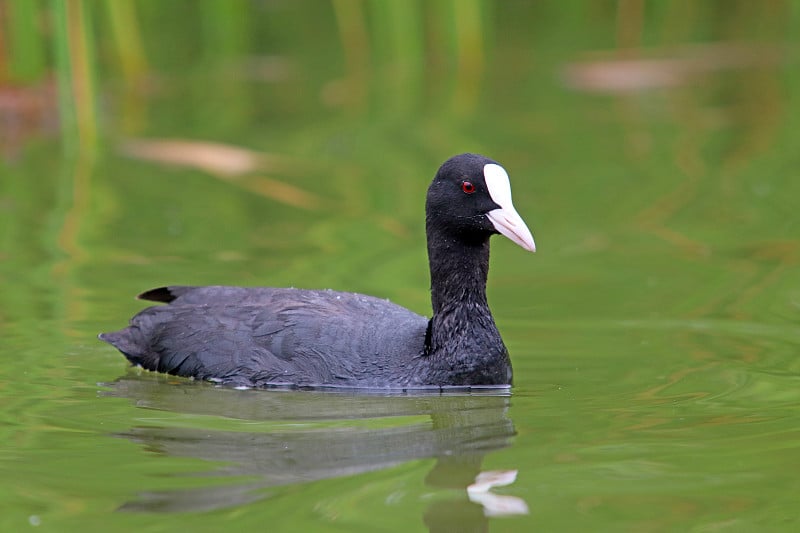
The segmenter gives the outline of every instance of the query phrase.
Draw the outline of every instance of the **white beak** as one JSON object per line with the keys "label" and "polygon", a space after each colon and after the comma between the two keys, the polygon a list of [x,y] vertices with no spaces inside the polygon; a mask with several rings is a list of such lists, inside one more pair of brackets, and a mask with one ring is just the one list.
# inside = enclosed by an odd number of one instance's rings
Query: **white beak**
{"label": "white beak", "polygon": [[512,202],[510,183],[507,173],[503,168],[495,164],[486,164],[484,168],[484,175],[488,190],[492,200],[501,207],[488,212],[487,216],[497,231],[528,251],[535,252],[535,244],[532,234],[525,223],[515,209]]}
{"label": "white beak", "polygon": [[494,226],[496,230],[526,250],[535,252],[535,243],[531,233],[522,219],[513,207],[511,206],[506,208],[496,209],[486,214]]}

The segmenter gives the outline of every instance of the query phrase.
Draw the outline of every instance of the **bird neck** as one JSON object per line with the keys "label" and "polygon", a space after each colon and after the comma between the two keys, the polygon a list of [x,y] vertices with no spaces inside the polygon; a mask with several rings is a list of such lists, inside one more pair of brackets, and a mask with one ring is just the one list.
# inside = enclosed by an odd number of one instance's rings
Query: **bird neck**
{"label": "bird neck", "polygon": [[435,228],[429,227],[428,237],[428,249],[431,283],[431,293],[433,316],[430,323],[427,347],[430,353],[438,353],[443,346],[461,346],[462,342],[454,342],[456,337],[475,336],[475,332],[482,331],[482,337],[501,342],[488,305],[486,295],[486,287],[489,265],[489,235],[470,241],[466,241],[455,236],[442,234]]}
{"label": "bird neck", "polygon": [[497,385],[511,384],[512,372],[509,356],[492,316],[486,299],[486,284],[489,266],[489,235],[477,236],[471,240],[450,234],[433,224],[428,223],[428,247],[433,315],[428,324],[425,341],[425,359],[431,367],[429,376],[432,381],[456,385],[468,384]]}
{"label": "bird neck", "polygon": [[486,286],[489,264],[489,242],[487,238],[479,242],[467,243],[451,238],[441,238],[434,247],[429,243],[428,251],[431,282],[431,296],[434,316],[444,313],[450,313],[460,308],[476,306],[488,309],[486,294]]}

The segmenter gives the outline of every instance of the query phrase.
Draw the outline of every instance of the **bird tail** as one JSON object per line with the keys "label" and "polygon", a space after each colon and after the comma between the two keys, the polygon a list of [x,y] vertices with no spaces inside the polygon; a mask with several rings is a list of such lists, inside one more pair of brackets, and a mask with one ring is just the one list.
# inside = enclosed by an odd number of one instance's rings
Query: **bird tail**
{"label": "bird tail", "polygon": [[158,368],[158,357],[142,351],[135,339],[135,336],[138,332],[138,328],[133,327],[129,327],[124,329],[112,332],[98,334],[99,339],[110,344],[119,350],[131,364],[140,366],[152,370]]}

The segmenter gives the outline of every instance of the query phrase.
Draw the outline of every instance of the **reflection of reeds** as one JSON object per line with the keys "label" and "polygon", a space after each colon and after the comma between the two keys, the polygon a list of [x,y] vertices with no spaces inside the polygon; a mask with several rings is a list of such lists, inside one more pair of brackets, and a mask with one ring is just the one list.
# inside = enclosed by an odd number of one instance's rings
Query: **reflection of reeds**
{"label": "reflection of reeds", "polygon": [[349,0],[333,0],[333,6],[340,35],[347,73],[346,86],[348,97],[346,104],[356,110],[362,110],[367,102],[366,94],[369,64],[369,37],[362,3]]}
{"label": "reflection of reeds", "polygon": [[140,78],[145,72],[147,68],[147,62],[140,35],[138,30],[137,13],[131,0],[115,0],[106,4],[109,17],[110,26],[114,36],[114,42],[121,71],[127,83]]}
{"label": "reflection of reeds", "polygon": [[54,0],[55,30],[54,44],[59,95],[59,114],[64,145],[71,153],[76,147],[73,139],[77,136],[78,146],[82,151],[95,149],[97,142],[97,120],[95,108],[95,92],[93,51],[88,33],[90,27],[89,14],[82,0]]}
{"label": "reflection of reeds", "polygon": [[[118,0],[104,4],[93,4],[78,0],[54,0],[50,3],[31,1],[7,2],[0,6],[2,30],[7,50],[0,46],[0,82],[21,83],[32,86],[32,94],[36,95],[37,86],[46,78],[50,67],[46,47],[51,46],[53,59],[52,70],[58,86],[58,111],[63,143],[67,152],[94,150],[98,140],[97,92],[95,78],[94,46],[96,39],[92,26],[92,15],[106,14],[112,35],[111,45],[117,54],[115,65],[121,72],[127,86],[132,86],[132,81],[141,77],[147,68],[135,7],[131,0]],[[52,25],[43,24],[48,14],[52,16]]]}
{"label": "reflection of reeds", "polygon": [[3,25],[2,32],[7,35],[7,39],[8,53],[5,58],[0,47],[0,82],[4,76],[4,62],[8,62],[8,72],[7,76],[11,79],[27,82],[39,80],[45,71],[45,58],[44,49],[37,26],[38,21],[38,10],[37,2],[31,1],[23,1],[19,2],[8,2],[0,7],[0,20],[5,18],[7,23]]}
{"label": "reflection of reeds", "polygon": [[[424,105],[427,95],[444,102],[443,109],[459,116],[470,116],[477,104],[486,64],[486,33],[490,29],[485,16],[489,10],[486,0],[450,0],[435,4],[402,2],[349,2],[333,0],[330,24],[337,24],[341,40],[339,53],[344,57],[345,79],[333,102],[357,111],[377,108],[383,116],[401,117]],[[95,149],[99,138],[97,67],[94,51],[102,46],[111,53],[105,71],[122,79],[123,94],[116,105],[118,126],[129,135],[139,134],[144,125],[142,105],[136,95],[152,66],[143,43],[150,34],[143,34],[139,29],[154,27],[152,20],[181,17],[179,10],[168,4],[147,7],[132,0],[119,0],[100,4],[79,0],[53,0],[49,2],[24,1],[1,4],[5,49],[0,45],[0,82],[41,83],[51,67],[59,88],[58,107],[63,142],[68,152]],[[221,0],[201,3],[189,24],[197,26],[190,34],[197,35],[202,57],[209,64],[229,68],[238,64],[235,58],[261,52],[254,50],[258,28],[251,3],[244,1]],[[230,76],[221,76],[213,92],[226,95],[226,110],[214,119],[235,129],[252,114],[253,95],[244,83],[230,83]]]}
{"label": "reflection of reeds", "polygon": [[[346,76],[340,101],[346,106],[356,110],[367,108],[369,96],[384,115],[401,116],[425,103],[426,91],[439,94],[448,102],[445,109],[461,116],[470,114],[476,106],[483,76],[486,52],[485,48],[487,27],[484,15],[486,11],[483,0],[461,0],[429,4],[406,2],[374,2],[366,4],[342,0],[333,0],[333,6],[345,61]],[[371,78],[376,86],[369,87]]]}

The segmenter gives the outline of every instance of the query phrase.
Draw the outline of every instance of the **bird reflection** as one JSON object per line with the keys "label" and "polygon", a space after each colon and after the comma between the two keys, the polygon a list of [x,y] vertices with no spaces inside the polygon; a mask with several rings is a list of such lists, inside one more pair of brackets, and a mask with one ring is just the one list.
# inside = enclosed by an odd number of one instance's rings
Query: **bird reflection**
{"label": "bird reflection", "polygon": [[[452,395],[373,395],[302,391],[238,391],[144,374],[127,376],[109,384],[103,395],[133,399],[139,407],[190,414],[209,415],[259,422],[286,422],[266,432],[262,423],[258,432],[224,431],[205,428],[139,426],[117,434],[162,455],[205,459],[220,466],[207,475],[211,477],[240,478],[240,482],[208,487],[142,493],[119,509],[126,511],[165,512],[207,511],[242,505],[269,497],[269,488],[357,474],[388,468],[409,461],[428,458],[438,459],[424,480],[429,487],[464,490],[461,497],[431,502],[422,519],[432,532],[464,525],[459,531],[484,530],[488,525],[487,515],[527,513],[527,505],[516,497],[491,495],[487,488],[508,483],[508,474],[497,483],[490,474],[488,485],[476,483],[485,453],[508,446],[515,430],[507,414],[509,395],[490,394]],[[383,427],[342,424],[342,420],[368,420],[412,416],[405,424]]]}

